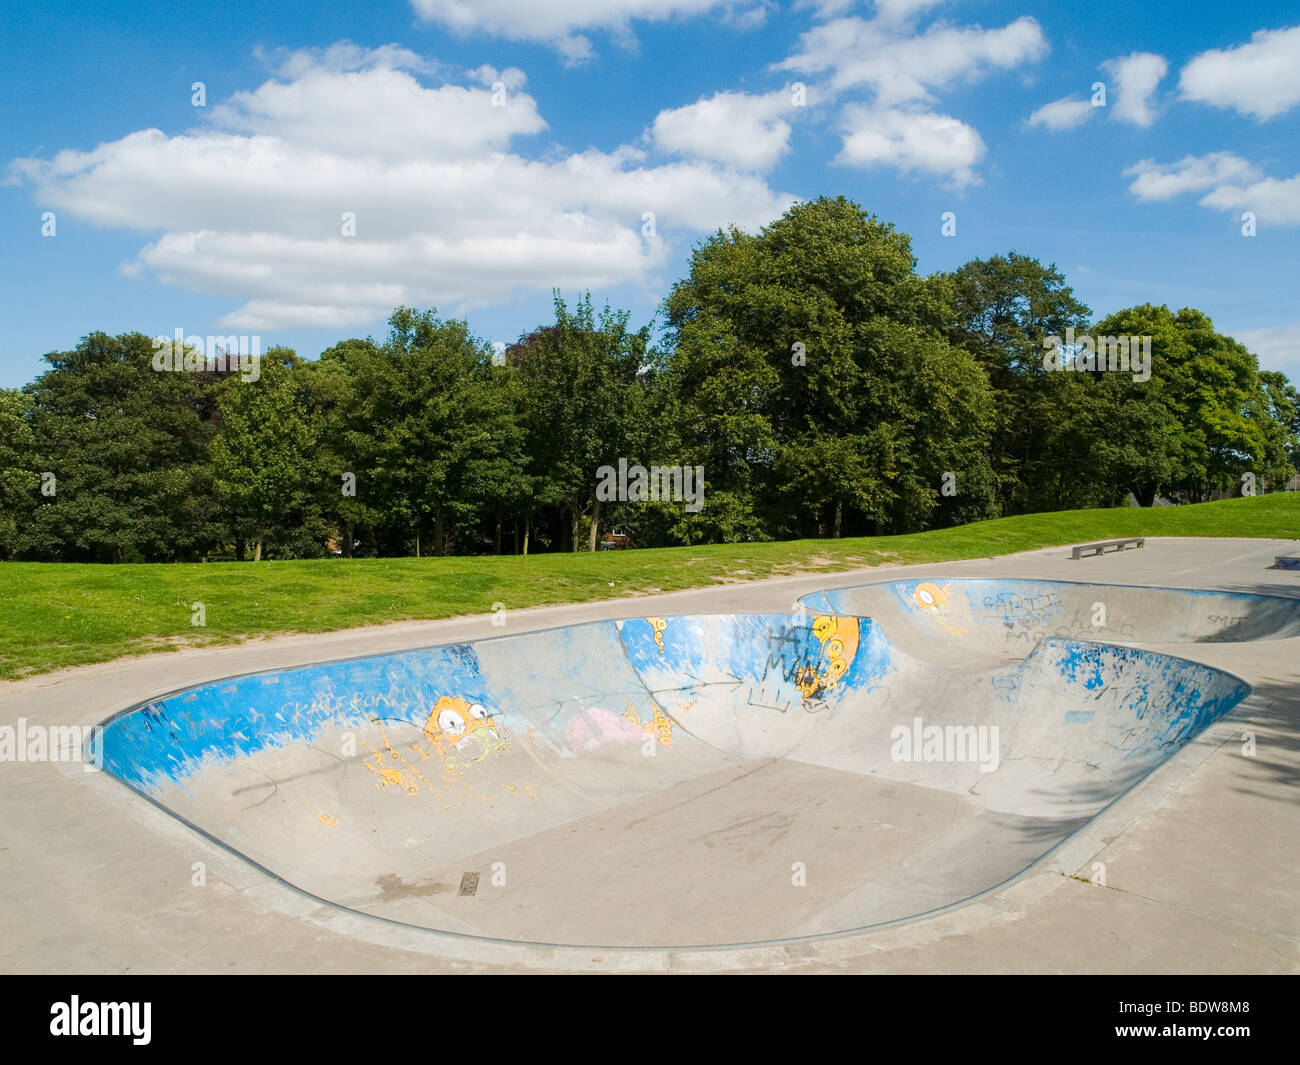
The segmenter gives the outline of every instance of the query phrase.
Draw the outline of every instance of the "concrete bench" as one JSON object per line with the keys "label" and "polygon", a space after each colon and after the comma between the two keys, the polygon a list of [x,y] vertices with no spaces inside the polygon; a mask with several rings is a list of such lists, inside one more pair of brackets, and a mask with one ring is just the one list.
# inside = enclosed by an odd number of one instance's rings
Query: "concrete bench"
{"label": "concrete bench", "polygon": [[1072,550],[1071,559],[1079,559],[1083,557],[1101,555],[1110,551],[1122,551],[1131,548],[1143,548],[1145,541],[1144,536],[1099,542],[1076,546]]}

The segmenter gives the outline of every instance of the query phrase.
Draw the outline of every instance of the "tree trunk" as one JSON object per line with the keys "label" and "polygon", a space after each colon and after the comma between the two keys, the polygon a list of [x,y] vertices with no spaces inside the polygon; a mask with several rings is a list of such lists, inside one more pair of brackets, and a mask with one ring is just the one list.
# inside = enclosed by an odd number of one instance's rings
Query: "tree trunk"
{"label": "tree trunk", "polygon": [[593,552],[597,551],[598,547],[599,521],[601,509],[601,501],[597,498],[594,502],[590,522],[588,542],[588,551]]}
{"label": "tree trunk", "polygon": [[565,532],[566,542],[563,549],[567,552],[575,553],[579,550],[578,543],[578,531],[581,520],[581,514],[579,509],[576,505],[570,507],[567,521],[565,525]]}
{"label": "tree trunk", "polygon": [[253,561],[258,563],[261,559],[263,547],[263,538],[260,534],[255,541],[254,556]]}
{"label": "tree trunk", "polygon": [[522,555],[528,556],[529,546],[530,529],[531,519],[531,511],[527,510],[525,520]]}
{"label": "tree trunk", "polygon": [[835,505],[835,510],[833,530],[833,537],[837,539],[841,537],[842,519],[842,501],[837,501]]}
{"label": "tree trunk", "polygon": [[350,521],[344,521],[344,541],[342,545],[342,553],[344,558],[352,558],[354,537],[353,523]]}

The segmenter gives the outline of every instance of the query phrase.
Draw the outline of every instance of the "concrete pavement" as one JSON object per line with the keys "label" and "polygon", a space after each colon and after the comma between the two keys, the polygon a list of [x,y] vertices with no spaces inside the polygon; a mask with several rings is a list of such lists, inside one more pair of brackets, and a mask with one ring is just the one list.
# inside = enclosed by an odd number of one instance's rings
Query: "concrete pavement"
{"label": "concrete pavement", "polygon": [[[1147,649],[1187,657],[1246,679],[1256,692],[1027,873],[977,899],[933,916],[851,935],[746,948],[649,951],[504,946],[416,931],[312,899],[214,844],[105,775],[54,763],[0,763],[0,798],[7,813],[0,828],[0,967],[7,971],[405,971],[473,969],[797,969],[872,971],[1044,971],[1227,972],[1294,971],[1300,958],[1296,900],[1300,713],[1296,636],[1237,643],[1136,643]],[[1300,575],[1265,568],[1290,542],[1152,539],[1144,550],[1075,561],[1062,548],[991,560],[729,585],[651,598],[509,613],[508,633],[515,634],[602,618],[752,611],[789,612],[797,597],[828,587],[907,579],[943,581],[965,576],[1168,586],[1296,596]],[[0,723],[94,724],[118,710],[176,689],[247,672],[501,635],[486,616],[137,658],[7,684],[0,692]],[[770,779],[754,778],[751,796],[781,796],[799,814],[779,828],[810,839],[835,827],[798,806],[798,797],[826,790],[816,767],[796,759]],[[665,925],[673,912],[672,880],[625,901],[628,932]],[[544,867],[546,855],[568,854],[570,870],[582,868],[583,854],[531,832],[506,861],[507,868]],[[396,920],[425,901],[398,888],[386,905]],[[727,767],[702,765],[676,786],[699,787]],[[580,899],[591,879],[570,871],[567,892]],[[688,818],[662,836],[671,845],[690,824]],[[522,928],[520,915],[502,914],[500,928]],[[753,891],[754,906],[770,913],[776,904]],[[1243,754],[1243,729],[1254,733],[1254,754]],[[901,801],[925,822],[926,802]],[[826,868],[827,879],[861,873]],[[876,793],[857,797],[868,806],[884,800]],[[952,809],[935,808],[930,818],[952,817]],[[929,839],[921,827],[911,843]]]}

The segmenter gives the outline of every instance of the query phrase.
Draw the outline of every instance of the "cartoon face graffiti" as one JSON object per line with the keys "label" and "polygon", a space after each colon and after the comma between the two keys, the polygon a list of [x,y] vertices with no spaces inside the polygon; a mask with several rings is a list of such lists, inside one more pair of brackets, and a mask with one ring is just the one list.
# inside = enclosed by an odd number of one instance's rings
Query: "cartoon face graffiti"
{"label": "cartoon face graffiti", "polygon": [[860,639],[860,629],[858,618],[831,616],[817,616],[811,629],[821,645],[821,652],[817,662],[803,666],[795,673],[794,682],[806,701],[810,699],[821,699],[846,675],[858,651]]}
{"label": "cartoon face graffiti", "polygon": [[929,582],[920,582],[913,591],[913,598],[917,606],[924,610],[941,610],[947,607],[949,602],[947,593],[941,587]]}
{"label": "cartoon face graffiti", "polygon": [[424,734],[444,758],[453,748],[459,748],[466,740],[477,736],[486,752],[490,740],[500,740],[492,716],[482,704],[469,702],[461,697],[444,696],[439,699],[430,713],[424,727]]}
{"label": "cartoon face graffiti", "polygon": [[913,590],[911,597],[911,604],[918,608],[924,616],[931,620],[953,636],[965,636],[966,628],[958,622],[947,589],[930,582],[919,582]]}

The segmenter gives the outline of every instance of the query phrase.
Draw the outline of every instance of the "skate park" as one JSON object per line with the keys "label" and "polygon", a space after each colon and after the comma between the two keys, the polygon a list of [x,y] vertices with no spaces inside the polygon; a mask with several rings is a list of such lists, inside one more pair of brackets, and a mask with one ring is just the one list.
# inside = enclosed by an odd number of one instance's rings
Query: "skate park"
{"label": "skate park", "polygon": [[[1188,972],[1294,969],[1298,934],[1292,900],[1297,767],[1295,635],[1300,629],[1294,574],[1271,567],[1288,541],[1166,539],[1120,554],[1072,560],[1068,546],[1001,558],[732,584],[666,595],[519,612],[504,634],[483,617],[377,628],[111,663],[13,684],[6,715],[102,723],[103,773],[57,764],[25,766],[2,782],[30,812],[5,843],[24,856],[8,907],[10,966],[262,971],[547,970],[1146,971],[1175,957]],[[78,962],[71,931],[94,921],[96,957]],[[942,736],[961,748],[927,752],[928,739]]]}

